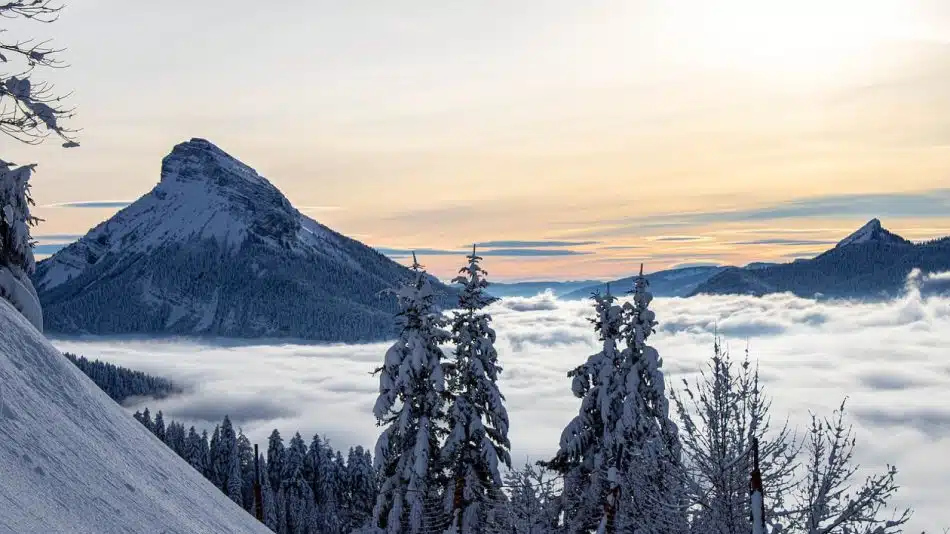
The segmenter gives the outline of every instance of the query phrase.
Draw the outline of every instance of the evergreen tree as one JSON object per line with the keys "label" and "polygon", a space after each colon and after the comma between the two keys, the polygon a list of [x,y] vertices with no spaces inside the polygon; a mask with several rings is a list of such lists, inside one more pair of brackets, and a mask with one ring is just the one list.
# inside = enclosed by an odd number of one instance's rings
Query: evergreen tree
{"label": "evergreen tree", "polygon": [[447,323],[434,308],[434,292],[429,277],[413,255],[413,280],[395,293],[402,310],[396,315],[400,331],[398,340],[386,352],[384,364],[375,371],[380,377],[379,395],[373,410],[379,424],[386,427],[377,440],[375,458],[382,482],[374,513],[374,522],[388,533],[418,534],[426,528],[424,506],[427,498],[432,497],[442,483],[438,453],[441,439],[445,432],[443,352],[439,346],[451,337],[442,327]]}
{"label": "evergreen tree", "polygon": [[185,439],[185,445],[184,458],[194,469],[206,476],[206,466],[204,462],[207,453],[203,449],[202,438],[198,435],[194,426],[191,426]]}
{"label": "evergreen tree", "polygon": [[315,432],[306,455],[304,467],[304,478],[311,487],[317,506],[321,508],[325,500],[322,490],[323,483],[323,479],[326,475],[327,467],[324,465],[326,456],[323,441],[319,434]]}
{"label": "evergreen tree", "polygon": [[347,481],[346,486],[348,490],[346,501],[351,504],[348,525],[350,532],[366,525],[372,517],[373,505],[376,500],[377,494],[376,473],[373,467],[371,454],[358,446],[349,450],[347,462]]}
{"label": "evergreen tree", "polygon": [[[220,432],[216,450],[213,454],[213,459],[216,471],[219,478],[219,487],[226,494],[234,500],[232,492],[235,486],[232,480],[233,473],[237,473],[239,478],[238,485],[240,482],[240,467],[237,455],[237,437],[229,417],[226,414],[220,428]],[[239,495],[235,502],[241,503]]]}
{"label": "evergreen tree", "polygon": [[259,460],[261,472],[261,487],[264,522],[267,527],[274,532],[278,532],[279,528],[277,509],[277,496],[270,483],[270,478],[267,474],[268,465],[262,453]]}
{"label": "evergreen tree", "polygon": [[597,315],[591,320],[602,344],[601,351],[589,357],[585,363],[567,374],[572,380],[572,393],[582,400],[578,415],[567,425],[561,435],[559,448],[553,460],[541,464],[564,475],[563,506],[565,514],[565,522],[571,532],[592,530],[601,521],[608,490],[606,476],[611,458],[609,453],[613,430],[621,414],[623,384],[619,375],[621,355],[618,345],[623,325],[623,311],[609,291],[605,295],[595,294],[593,298]]}
{"label": "evergreen tree", "polygon": [[241,474],[242,497],[243,507],[250,512],[253,512],[254,500],[255,466],[253,447],[248,438],[244,435],[242,430],[239,429],[237,440],[237,455],[239,459]]}
{"label": "evergreen tree", "polygon": [[209,451],[208,466],[209,474],[208,479],[219,489],[223,487],[224,476],[221,472],[220,467],[221,462],[219,458],[221,447],[221,437],[220,426],[216,425],[211,437],[209,445]]}
{"label": "evergreen tree", "polygon": [[285,453],[285,448],[280,434],[278,430],[274,429],[271,434],[268,441],[267,462],[267,474],[271,488],[276,492],[282,487],[282,476],[284,468]]}
{"label": "evergreen tree", "polygon": [[240,506],[244,507],[243,482],[243,474],[237,440],[232,443],[230,454],[228,456],[228,475],[225,483],[226,493],[230,499]]}
{"label": "evergreen tree", "polygon": [[149,410],[147,407],[143,411],[141,421],[144,426],[150,431],[154,433],[154,427]]}
{"label": "evergreen tree", "polygon": [[207,479],[212,480],[211,463],[211,447],[209,441],[207,430],[202,431],[200,450],[200,462],[202,466],[202,472]]}
{"label": "evergreen tree", "polygon": [[677,474],[682,470],[681,451],[677,425],[671,420],[661,359],[657,351],[646,343],[656,326],[655,313],[648,308],[653,298],[648,288],[649,283],[641,266],[640,275],[636,278],[632,301],[624,304],[625,325],[623,330],[626,346],[621,356],[622,365],[620,371],[624,387],[622,412],[611,434],[610,450],[614,460],[608,475],[611,492],[611,505],[615,507],[619,525],[629,525],[644,532],[671,534],[685,530],[684,490]]}
{"label": "evergreen tree", "polygon": [[161,441],[166,442],[166,429],[164,421],[163,414],[160,409],[155,416],[153,427],[153,432]]}
{"label": "evergreen tree", "polygon": [[488,284],[473,245],[472,255],[467,256],[468,264],[452,282],[464,285],[459,296],[459,312],[455,312],[452,321],[452,339],[455,345],[454,360],[449,367],[449,390],[453,399],[448,411],[450,432],[442,451],[442,457],[453,476],[452,487],[446,489],[446,497],[452,507],[454,531],[467,534],[484,530],[487,509],[486,501],[499,496],[502,480],[498,467],[499,460],[510,469],[510,443],[508,437],[509,420],[503,397],[496,384],[500,370],[494,345],[495,331],[490,327],[491,315],[479,311],[494,300],[484,292]]}
{"label": "evergreen tree", "polygon": [[312,509],[314,502],[312,489],[304,477],[304,467],[307,448],[300,434],[296,433],[289,443],[286,454],[282,475],[282,488],[285,497],[287,525],[288,531],[294,534],[304,534],[310,525]]}

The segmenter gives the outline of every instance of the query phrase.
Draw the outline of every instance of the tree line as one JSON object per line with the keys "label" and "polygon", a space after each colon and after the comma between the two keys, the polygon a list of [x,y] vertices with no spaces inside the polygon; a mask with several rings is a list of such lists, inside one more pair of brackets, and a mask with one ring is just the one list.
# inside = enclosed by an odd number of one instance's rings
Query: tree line
{"label": "tree line", "polygon": [[183,392],[182,388],[165,378],[153,376],[142,372],[98,360],[90,360],[83,356],[65,352],[64,356],[90,378],[111,398],[121,405],[128,398],[141,397],[148,397],[159,399]]}

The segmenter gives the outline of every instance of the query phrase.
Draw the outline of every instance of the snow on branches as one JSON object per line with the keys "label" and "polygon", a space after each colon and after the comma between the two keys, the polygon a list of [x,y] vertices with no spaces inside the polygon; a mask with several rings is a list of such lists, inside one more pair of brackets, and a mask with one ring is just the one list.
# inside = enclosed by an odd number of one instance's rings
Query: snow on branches
{"label": "snow on branches", "polygon": [[472,254],[466,257],[469,261],[452,282],[462,285],[459,300],[460,311],[455,312],[452,319],[452,340],[455,344],[454,359],[447,366],[451,402],[448,411],[449,433],[442,451],[442,458],[454,481],[454,488],[446,493],[447,508],[453,510],[453,523],[459,533],[484,532],[487,508],[483,504],[491,498],[500,494],[502,479],[499,469],[499,462],[510,468],[510,443],[508,437],[509,420],[503,397],[498,388],[497,381],[500,370],[494,345],[496,334],[490,326],[491,315],[479,311],[494,300],[484,292],[488,284],[473,245]]}
{"label": "snow on branches", "polygon": [[440,441],[447,431],[445,427],[445,378],[440,345],[450,339],[450,333],[443,329],[447,322],[434,307],[435,294],[429,277],[413,255],[413,280],[395,292],[400,306],[397,321],[400,328],[399,338],[386,352],[384,364],[375,371],[379,376],[379,394],[373,410],[379,425],[386,426],[376,443],[375,460],[382,481],[374,513],[375,523],[389,533],[418,534],[424,528],[426,500],[441,481],[439,454]]}
{"label": "snow on branches", "polygon": [[[62,126],[61,121],[73,117],[73,109],[63,107],[63,102],[68,95],[58,95],[53,85],[45,82],[34,82],[31,77],[36,68],[65,68],[65,64],[56,57],[64,50],[50,47],[48,40],[39,41],[32,39],[8,41],[0,39],[0,64],[6,66],[19,64],[13,74],[0,74],[0,132],[27,144],[39,144],[52,132],[62,138],[64,147],[78,147],[73,135],[75,131]],[[11,19],[21,18],[46,23],[55,22],[63,7],[50,0],[8,0],[0,6],[0,17]]]}

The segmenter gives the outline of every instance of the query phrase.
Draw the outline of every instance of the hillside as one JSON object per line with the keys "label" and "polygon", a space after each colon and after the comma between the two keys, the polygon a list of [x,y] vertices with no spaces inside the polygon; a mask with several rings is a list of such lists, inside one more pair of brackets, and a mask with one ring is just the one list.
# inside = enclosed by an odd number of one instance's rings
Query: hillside
{"label": "hillside", "polygon": [[[650,292],[658,297],[680,297],[688,294],[711,277],[724,270],[724,267],[706,266],[697,266],[695,267],[686,267],[655,272],[646,276],[650,284]],[[589,298],[594,291],[605,292],[607,283],[601,283],[583,287],[567,294],[562,298],[569,299],[582,299]],[[631,276],[609,282],[611,290],[615,295],[622,295],[633,289],[633,284],[636,277]]]}
{"label": "hillside", "polygon": [[905,287],[907,276],[915,267],[925,272],[940,272],[950,270],[950,238],[919,244],[915,244],[886,230],[877,219],[873,219],[833,248],[813,258],[756,269],[729,268],[711,278],[696,288],[691,294],[742,294],[761,295],[780,292],[790,292],[803,297],[846,298],[888,298],[900,294]]}
{"label": "hillside", "polygon": [[[392,334],[395,298],[380,291],[397,286],[410,274],[406,268],[357,241],[344,236],[301,214],[278,189],[255,171],[204,139],[194,139],[176,146],[162,161],[161,180],[151,191],[67,247],[39,263],[34,281],[45,316],[46,331],[53,334],[125,334],[221,336],[243,338],[296,338],[320,341],[362,341],[386,338]],[[438,290],[450,296],[454,291],[436,282]]]}
{"label": "hillside", "polygon": [[29,532],[82,534],[131,533],[254,533],[267,534],[268,530],[230,500],[118,406],[55,348],[6,301],[0,298],[0,482],[0,534],[20,534]]}

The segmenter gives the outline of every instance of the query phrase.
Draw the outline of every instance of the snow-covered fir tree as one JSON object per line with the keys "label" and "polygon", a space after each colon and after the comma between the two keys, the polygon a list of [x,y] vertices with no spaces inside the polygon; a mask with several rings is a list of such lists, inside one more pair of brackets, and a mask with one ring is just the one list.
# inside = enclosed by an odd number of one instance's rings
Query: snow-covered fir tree
{"label": "snow-covered fir tree", "polygon": [[635,280],[632,300],[624,304],[625,325],[623,330],[626,347],[621,355],[621,376],[625,387],[622,414],[613,433],[613,453],[617,461],[617,473],[608,472],[613,494],[621,497],[617,505],[617,527],[655,533],[672,534],[686,530],[684,492],[680,477],[676,474],[681,471],[681,449],[677,427],[671,418],[661,358],[655,348],[646,343],[656,325],[655,314],[649,307],[653,298],[641,264],[640,274]]}
{"label": "snow-covered fir tree", "polygon": [[283,466],[286,452],[282,437],[277,429],[274,429],[268,438],[267,461],[267,475],[270,480],[271,487],[275,492],[280,489],[283,470]]}
{"label": "snow-covered fir tree", "polygon": [[207,453],[206,448],[207,442],[202,443],[202,437],[199,436],[194,426],[191,426],[185,439],[185,446],[184,457],[193,468],[207,477],[207,468],[206,463]]}
{"label": "snow-covered fir tree", "polygon": [[372,516],[373,507],[377,496],[377,485],[376,474],[372,461],[372,457],[369,451],[365,451],[360,445],[349,450],[347,462],[347,500],[350,504],[349,515],[347,526],[349,532],[367,525]]}
{"label": "snow-covered fir tree", "polygon": [[[6,299],[39,330],[43,330],[43,320],[41,307],[30,277],[35,270],[33,247],[34,243],[30,235],[30,228],[40,221],[29,212],[33,202],[29,194],[29,179],[35,165],[15,166],[0,159],[0,298]],[[0,101],[5,92],[0,88]]]}
{"label": "snow-covered fir tree", "polygon": [[164,442],[166,441],[166,430],[163,413],[160,409],[156,414],[155,417],[152,430],[157,437]]}
{"label": "snow-covered fir tree", "polygon": [[256,477],[255,468],[255,460],[253,447],[248,438],[244,434],[242,429],[239,429],[237,439],[237,456],[239,460],[241,475],[241,482],[242,504],[245,509],[251,512],[254,510],[254,485]]}
{"label": "snow-covered fir tree", "polygon": [[381,484],[374,512],[375,523],[390,534],[417,534],[430,526],[425,524],[427,500],[435,498],[444,481],[438,451],[445,432],[445,383],[441,345],[451,338],[443,328],[447,322],[434,307],[434,292],[429,277],[413,255],[413,279],[395,292],[401,309],[396,317],[400,330],[398,339],[386,352],[384,364],[375,371],[379,376],[379,394],[373,410],[379,425],[385,426],[376,444],[375,463],[381,478]]}
{"label": "snow-covered fir tree", "polygon": [[220,425],[216,425],[210,439],[209,447],[208,470],[209,480],[217,487],[226,492],[226,486],[223,485],[224,478],[221,472],[221,462],[219,457],[221,446],[221,434]]}
{"label": "snow-covered fir tree", "polygon": [[[628,531],[673,533],[685,529],[681,507],[680,478],[673,474],[678,470],[680,452],[675,424],[670,420],[661,361],[656,350],[645,343],[656,323],[655,314],[648,308],[652,298],[641,266],[640,276],[636,278],[632,301],[619,306],[611,293],[594,295],[596,317],[592,320],[603,349],[569,374],[573,379],[572,390],[582,401],[579,413],[563,431],[558,452],[553,460],[544,464],[564,474],[565,482],[562,504],[567,530],[574,531],[624,532]],[[621,340],[626,346],[619,350]]]}
{"label": "snow-covered fir tree", "polygon": [[278,522],[277,505],[276,501],[277,497],[270,483],[270,476],[268,476],[268,467],[263,453],[261,453],[259,461],[261,472],[261,488],[264,522],[267,527],[274,532],[278,532],[279,527]]}
{"label": "snow-covered fir tree", "polygon": [[311,522],[311,512],[314,502],[312,489],[306,480],[304,471],[307,451],[306,445],[300,434],[296,433],[289,443],[286,452],[285,461],[281,475],[281,488],[284,494],[288,532],[295,534],[305,534]]}
{"label": "snow-covered fir tree", "polygon": [[454,312],[451,327],[452,340],[455,346],[454,359],[447,367],[448,385],[451,401],[448,409],[449,433],[442,450],[442,459],[453,477],[445,493],[446,505],[452,515],[452,532],[469,534],[484,531],[490,501],[501,496],[502,479],[499,470],[499,462],[510,468],[510,442],[508,438],[509,418],[497,382],[501,370],[494,344],[496,336],[490,325],[491,316],[481,311],[495,299],[484,292],[489,284],[485,277],[486,273],[479,264],[481,260],[474,247],[467,263],[452,282],[462,286],[459,296],[459,311]]}
{"label": "snow-covered fir tree", "polygon": [[602,344],[602,349],[568,374],[572,379],[572,393],[582,400],[578,415],[567,425],[561,435],[558,451],[552,461],[542,463],[564,475],[563,505],[565,525],[570,532],[590,531],[604,519],[609,489],[606,478],[608,470],[616,465],[616,428],[621,417],[626,386],[620,373],[622,356],[618,346],[623,326],[623,311],[608,288],[607,293],[593,295],[596,316],[591,321]]}

